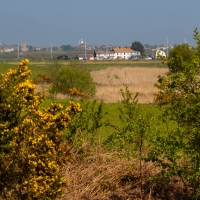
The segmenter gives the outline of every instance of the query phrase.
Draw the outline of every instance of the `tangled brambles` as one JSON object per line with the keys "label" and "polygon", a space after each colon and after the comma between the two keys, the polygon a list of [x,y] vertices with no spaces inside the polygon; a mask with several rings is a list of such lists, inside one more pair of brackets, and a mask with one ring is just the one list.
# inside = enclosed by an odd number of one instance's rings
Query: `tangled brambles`
{"label": "tangled brambles", "polygon": [[26,65],[30,62],[26,59],[21,61],[16,71],[11,69],[5,75],[1,75],[0,80],[0,150],[0,194],[2,198],[13,199],[55,199],[63,194],[66,181],[59,173],[60,168],[68,163],[71,158],[68,146],[64,140],[62,131],[66,128],[68,123],[71,119],[71,116],[80,112],[81,112],[80,105],[70,102],[69,107],[65,108],[61,105],[55,104],[51,104],[49,108],[41,110],[40,105],[43,99],[42,99],[36,95],[35,86],[30,79],[31,72]]}

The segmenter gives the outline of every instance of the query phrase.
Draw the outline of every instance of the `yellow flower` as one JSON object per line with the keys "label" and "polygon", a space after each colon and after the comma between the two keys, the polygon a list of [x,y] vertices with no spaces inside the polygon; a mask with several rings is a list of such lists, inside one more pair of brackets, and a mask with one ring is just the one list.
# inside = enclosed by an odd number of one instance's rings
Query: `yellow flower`
{"label": "yellow flower", "polygon": [[26,59],[24,60],[26,64],[29,64],[29,61],[30,60]]}
{"label": "yellow flower", "polygon": [[23,185],[27,185],[28,183],[26,180],[23,184]]}

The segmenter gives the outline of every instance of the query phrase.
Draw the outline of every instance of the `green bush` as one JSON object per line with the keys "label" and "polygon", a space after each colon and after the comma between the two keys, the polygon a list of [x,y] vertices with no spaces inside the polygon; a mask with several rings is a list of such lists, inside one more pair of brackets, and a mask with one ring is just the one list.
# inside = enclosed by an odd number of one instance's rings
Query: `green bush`
{"label": "green bush", "polygon": [[171,72],[178,72],[184,70],[185,66],[185,64],[189,64],[193,59],[195,55],[195,53],[194,49],[190,48],[188,44],[178,44],[177,46],[176,44],[172,50],[170,50],[167,64]]}
{"label": "green bush", "polygon": [[69,89],[71,88],[75,88],[82,93],[86,94],[87,96],[92,97],[95,95],[96,91],[95,84],[91,81],[93,81],[89,71],[87,71],[84,67],[78,66],[77,67],[73,66],[64,66],[59,69],[58,73],[57,73],[51,88],[51,93],[58,93],[69,94]]}
{"label": "green bush", "polygon": [[[74,146],[75,151],[80,148],[83,154],[84,153],[89,153],[88,151],[96,148],[96,147],[99,143],[98,137],[100,136],[98,130],[103,127],[107,125],[107,123],[105,119],[105,115],[107,114],[104,109],[104,105],[105,105],[102,100],[99,104],[95,101],[90,102],[88,101],[81,101],[81,105],[82,111],[79,115],[74,115],[72,119],[69,123],[65,132],[65,136],[70,145]],[[83,149],[81,148],[85,145],[90,148],[88,149]]]}

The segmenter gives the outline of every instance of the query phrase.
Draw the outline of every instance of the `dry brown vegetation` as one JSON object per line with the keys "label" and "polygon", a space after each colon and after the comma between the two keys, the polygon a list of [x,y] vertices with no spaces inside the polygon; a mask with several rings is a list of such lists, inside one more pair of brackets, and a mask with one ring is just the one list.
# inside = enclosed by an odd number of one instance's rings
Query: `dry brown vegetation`
{"label": "dry brown vegetation", "polygon": [[[190,192],[185,190],[183,184],[180,182],[174,182],[173,180],[166,182],[163,180],[151,180],[150,176],[158,171],[151,163],[143,165],[142,170],[142,180],[139,172],[139,160],[134,158],[124,159],[126,158],[119,158],[119,154],[115,153],[103,153],[98,151],[86,157],[81,157],[77,156],[72,164],[66,167],[62,172],[68,180],[68,185],[66,193],[61,200],[135,200],[139,199],[148,200],[178,200],[189,199]],[[142,196],[141,193],[141,180],[142,182]]]}
{"label": "dry brown vegetation", "polygon": [[96,90],[97,88],[96,98],[98,99],[102,99],[107,103],[113,103],[122,100],[122,97],[120,91],[121,88],[125,88],[125,85],[127,85],[131,93],[134,95],[139,92],[139,103],[152,103],[153,101],[153,97],[157,92],[157,88],[154,87],[154,85],[157,81],[158,75],[165,75],[169,72],[168,68],[158,68],[136,67],[108,67],[107,69],[98,71],[92,71],[91,74],[92,78],[93,76],[93,80],[96,84]]}

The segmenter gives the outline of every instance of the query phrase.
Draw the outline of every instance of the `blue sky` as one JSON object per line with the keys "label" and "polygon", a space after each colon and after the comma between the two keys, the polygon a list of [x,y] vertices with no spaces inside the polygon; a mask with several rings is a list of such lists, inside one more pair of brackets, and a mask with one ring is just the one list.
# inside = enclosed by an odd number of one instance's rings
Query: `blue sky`
{"label": "blue sky", "polygon": [[0,35],[1,43],[9,45],[25,42],[29,45],[38,46],[51,46],[49,45],[57,46],[69,44],[75,46],[81,38],[89,45],[115,45],[120,46],[129,45],[135,41],[139,41],[143,44],[157,45],[166,44],[168,39],[169,44],[181,44],[186,40],[190,45],[194,45],[193,35],[193,31],[196,27],[200,30],[200,0],[110,0],[0,0]]}

